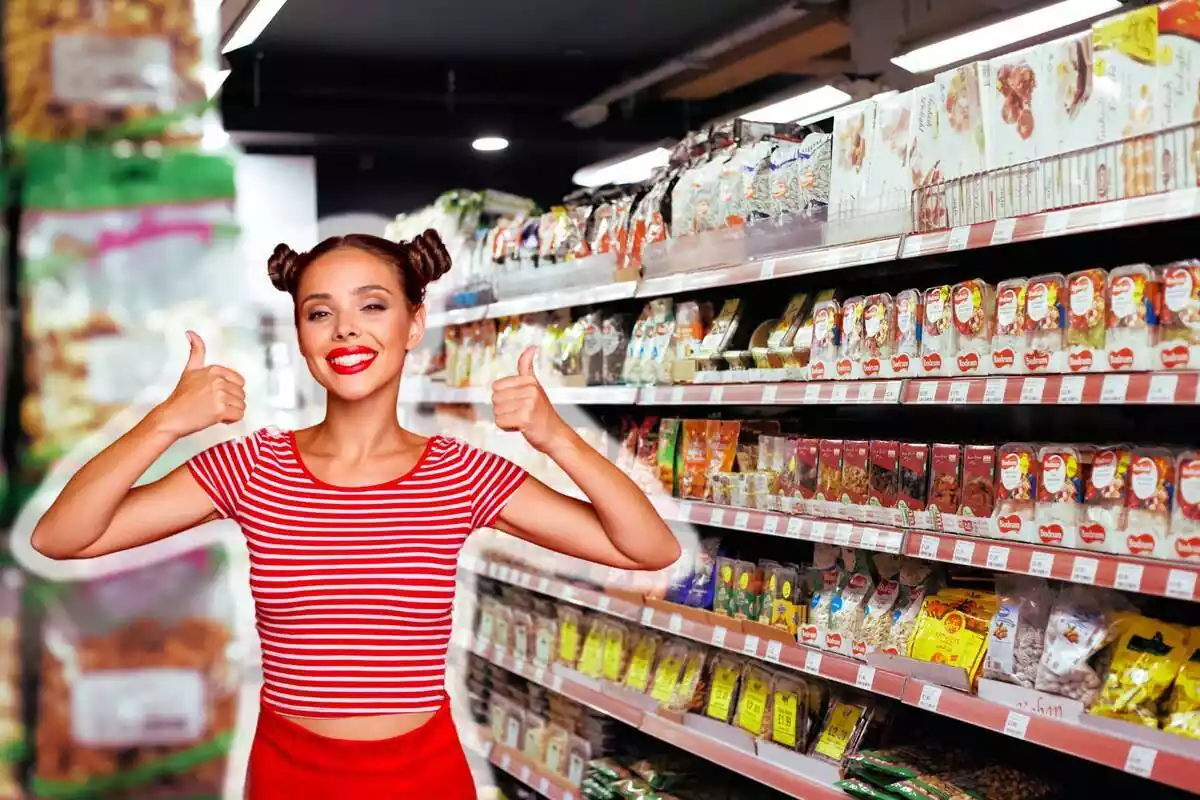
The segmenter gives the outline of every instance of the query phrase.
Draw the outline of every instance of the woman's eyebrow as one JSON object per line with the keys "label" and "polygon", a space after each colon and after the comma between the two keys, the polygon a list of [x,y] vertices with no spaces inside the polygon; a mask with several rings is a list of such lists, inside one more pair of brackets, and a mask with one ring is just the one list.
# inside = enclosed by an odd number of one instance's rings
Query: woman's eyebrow
{"label": "woman's eyebrow", "polygon": [[360,294],[372,291],[381,291],[388,294],[391,294],[390,290],[383,286],[374,284],[370,285],[366,285],[358,287],[354,290],[354,294]]}

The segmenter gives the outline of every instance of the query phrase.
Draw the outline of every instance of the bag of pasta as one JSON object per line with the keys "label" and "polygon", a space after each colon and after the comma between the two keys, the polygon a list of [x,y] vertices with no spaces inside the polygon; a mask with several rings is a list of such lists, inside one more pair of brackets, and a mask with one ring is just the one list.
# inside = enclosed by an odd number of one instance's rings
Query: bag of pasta
{"label": "bag of pasta", "polygon": [[1192,628],[1189,633],[1189,637],[1186,648],[1186,659],[1180,667],[1165,707],[1166,713],[1162,728],[1167,732],[1200,740],[1200,628]]}
{"label": "bag of pasta", "polygon": [[87,583],[41,587],[40,596],[46,607],[38,707],[37,756],[32,789],[39,798],[80,796],[145,800],[168,797],[221,795],[244,665],[230,660],[242,644],[234,639],[232,589],[223,557],[217,550],[201,550],[139,570]]}
{"label": "bag of pasta", "polygon": [[1110,666],[1099,694],[1090,709],[1091,713],[1158,728],[1158,704],[1166,694],[1181,667],[1189,657],[1187,629],[1148,618],[1135,613],[1125,613],[1118,616],[1115,625],[1118,634],[1113,650]]}

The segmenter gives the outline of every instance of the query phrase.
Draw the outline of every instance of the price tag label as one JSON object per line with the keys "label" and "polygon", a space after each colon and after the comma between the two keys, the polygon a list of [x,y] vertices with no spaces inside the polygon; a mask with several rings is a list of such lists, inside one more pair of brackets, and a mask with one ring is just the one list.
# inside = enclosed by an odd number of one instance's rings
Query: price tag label
{"label": "price tag label", "polygon": [[1024,379],[1021,392],[1020,401],[1023,404],[1038,404],[1042,402],[1046,383],[1045,378],[1039,377],[1030,377]]}
{"label": "price tag label", "polygon": [[989,546],[987,553],[986,564],[987,568],[995,570],[1004,571],[1008,569],[1010,551],[1008,547],[996,546]]}
{"label": "price tag label", "polygon": [[1058,398],[1058,404],[1078,404],[1082,403],[1084,389],[1086,382],[1086,377],[1082,376],[1064,376],[1061,380]]}
{"label": "price tag label", "polygon": [[1144,569],[1142,565],[1131,563],[1120,563],[1117,567],[1115,579],[1115,588],[1124,591],[1141,592]]}
{"label": "price tag label", "polygon": [[959,540],[955,542],[952,558],[954,563],[971,565],[973,559],[975,548],[975,542],[968,540]]}
{"label": "price tag label", "polygon": [[562,588],[561,595],[562,599],[567,602],[574,602],[575,598],[575,594],[574,587],[567,585]]}
{"label": "price tag label", "polygon": [[536,667],[533,673],[533,677],[535,682],[541,685],[545,684],[546,669],[542,667]]}
{"label": "price tag label", "polygon": [[719,507],[715,507],[711,510],[710,517],[710,524],[714,526],[723,526],[725,519],[725,509]]}
{"label": "price tag label", "polygon": [[762,399],[761,402],[765,405],[770,405],[775,404],[777,396],[778,387],[774,385],[767,385],[763,387]]}
{"label": "price tag label", "polygon": [[746,655],[757,657],[759,644],[759,637],[752,635],[746,635],[744,642],[743,651]]}
{"label": "price tag label", "polygon": [[654,618],[654,609],[650,607],[644,607],[641,616],[641,624],[644,626],[651,626]]}
{"label": "price tag label", "polygon": [[822,655],[819,651],[809,650],[805,654],[804,671],[810,674],[819,674],[821,669]]}
{"label": "price tag label", "polygon": [[1123,225],[1126,219],[1126,204],[1119,202],[1110,202],[1100,204],[1099,208],[1100,220],[1101,227],[1114,227]]}
{"label": "price tag label", "polygon": [[821,384],[815,383],[810,383],[805,386],[804,404],[816,404],[820,402]]}
{"label": "price tag label", "polygon": [[548,796],[550,787],[550,782],[547,777],[543,777],[539,780],[538,787],[538,792],[544,796]]}
{"label": "price tag label", "polygon": [[1051,553],[1039,552],[1033,554],[1030,561],[1029,574],[1041,577],[1051,577],[1053,570],[1055,556]]}
{"label": "price tag label", "polygon": [[774,535],[777,533],[780,517],[775,514],[768,513],[764,518],[763,529],[763,533],[769,535]]}
{"label": "price tag label", "polygon": [[918,381],[917,402],[925,404],[933,403],[936,399],[936,395],[938,384],[936,381]]}
{"label": "price tag label", "polygon": [[1071,580],[1075,582],[1089,584],[1094,584],[1096,577],[1099,562],[1096,558],[1091,558],[1076,556],[1073,563],[1071,576]]}
{"label": "price tag label", "polygon": [[781,642],[772,640],[768,642],[766,650],[765,657],[767,660],[775,663],[779,663],[781,655],[782,646]]}
{"label": "price tag label", "polygon": [[539,579],[536,592],[543,594],[548,594],[550,591],[550,579],[543,577]]}
{"label": "price tag label", "polygon": [[1006,244],[1012,241],[1016,223],[1016,218],[1009,218],[997,220],[994,224],[991,240],[992,245]]}
{"label": "price tag label", "polygon": [[606,613],[610,611],[612,599],[610,596],[602,594],[598,600],[598,606],[599,610]]}
{"label": "price tag label", "polygon": [[876,550],[879,546],[879,531],[873,528],[866,528],[862,530],[861,541],[861,548],[868,550]]}
{"label": "price tag label", "polygon": [[900,401],[903,385],[902,381],[895,380],[890,382],[889,380],[885,386],[884,397],[884,403],[896,403]]}
{"label": "price tag label", "polygon": [[832,402],[836,404],[844,404],[847,400],[849,387],[845,382],[834,383],[832,390]]}
{"label": "price tag label", "polygon": [[773,278],[775,276],[776,264],[776,259],[765,259],[761,264],[759,280],[765,280]]}
{"label": "price tag label", "polygon": [[872,691],[875,675],[875,668],[865,665],[859,665],[855,682],[856,687],[868,691]]}
{"label": "price tag label", "polygon": [[669,618],[668,627],[671,632],[677,634],[682,631],[683,624],[683,620],[681,615],[677,613],[672,613]]}
{"label": "price tag label", "polygon": [[1009,711],[1004,726],[1004,733],[1015,738],[1024,740],[1030,719],[1027,715],[1019,713],[1015,711]]}
{"label": "price tag label", "polygon": [[522,587],[528,589],[533,581],[533,576],[528,573],[519,573],[519,582]]}
{"label": "price tag label", "polygon": [[841,523],[836,526],[834,534],[834,544],[840,546],[849,546],[853,532],[853,526],[847,523]]}
{"label": "price tag label", "polygon": [[715,626],[712,631],[711,643],[714,647],[723,648],[725,644],[726,637],[728,632],[726,628],[722,626]]}
{"label": "price tag label", "polygon": [[676,387],[671,390],[670,395],[669,402],[674,405],[683,404],[685,393],[684,387]]}
{"label": "price tag label", "polygon": [[528,785],[530,781],[532,776],[532,772],[529,766],[523,765],[520,771],[520,780]]}
{"label": "price tag label", "polygon": [[1173,598],[1189,600],[1194,598],[1197,577],[1195,572],[1172,569],[1168,574],[1166,590],[1166,595]]}
{"label": "price tag label", "polygon": [[1066,233],[1068,226],[1068,216],[1069,212],[1063,211],[1058,212],[1051,212],[1044,215],[1043,231],[1042,232],[1044,237],[1050,237],[1062,235]]}
{"label": "price tag label", "polygon": [[960,226],[952,229],[949,235],[948,248],[949,251],[960,251],[967,248],[971,227],[969,226]]}
{"label": "price tag label", "polygon": [[1131,745],[1124,768],[1126,772],[1145,778],[1151,777],[1157,754],[1157,750],[1140,745]]}
{"label": "price tag label", "polygon": [[1148,391],[1147,402],[1154,404],[1170,404],[1175,402],[1178,382],[1178,376],[1171,374],[1157,374],[1151,376]]}
{"label": "price tag label", "polygon": [[929,559],[937,559],[938,549],[940,541],[937,536],[927,535],[922,535],[920,539],[919,548],[919,557]]}
{"label": "price tag label", "polygon": [[1105,404],[1123,404],[1126,399],[1129,380],[1129,375],[1121,374],[1109,374],[1104,376],[1101,390],[1100,403]]}
{"label": "price tag label", "polygon": [[723,402],[724,390],[722,386],[718,386],[711,388],[709,400],[711,404],[719,404]]}
{"label": "price tag label", "polygon": [[874,404],[878,385],[874,383],[861,383],[858,388],[857,404]]}
{"label": "price tag label", "polygon": [[948,399],[950,403],[955,405],[964,404],[968,402],[970,383],[965,381],[955,381],[951,382],[949,390]]}
{"label": "price tag label", "polygon": [[556,692],[561,692],[563,684],[563,680],[562,677],[556,674],[552,674],[550,684],[551,689]]}
{"label": "price tag label", "polygon": [[790,517],[787,524],[786,532],[788,537],[795,538],[801,538],[803,527],[805,523],[803,519],[798,517]]}
{"label": "price tag label", "polygon": [[502,753],[500,760],[500,766],[502,770],[507,771],[511,770],[511,756],[507,753]]}
{"label": "price tag label", "polygon": [[735,516],[733,527],[740,530],[744,530],[748,528],[749,518],[749,513],[746,511],[739,511]]}
{"label": "price tag label", "polygon": [[920,708],[933,712],[937,712],[942,692],[942,688],[929,684],[924,684],[922,688],[918,704]]}
{"label": "price tag label", "polygon": [[524,674],[526,671],[525,659],[520,656],[514,656],[513,663],[513,671],[519,674]]}
{"label": "price tag label", "polygon": [[825,541],[827,529],[827,523],[820,521],[814,521],[811,526],[810,533],[810,538],[815,541]]}
{"label": "price tag label", "polygon": [[1007,384],[1007,379],[988,379],[985,385],[985,390],[983,400],[984,405],[996,405],[1003,404],[1005,400],[1005,391]]}

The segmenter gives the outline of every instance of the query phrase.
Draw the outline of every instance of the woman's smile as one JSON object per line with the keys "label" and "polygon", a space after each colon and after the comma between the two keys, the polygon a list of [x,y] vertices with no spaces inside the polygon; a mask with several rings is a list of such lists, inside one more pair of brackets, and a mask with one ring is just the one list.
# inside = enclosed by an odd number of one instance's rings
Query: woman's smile
{"label": "woman's smile", "polygon": [[325,358],[334,372],[340,375],[350,375],[362,372],[369,368],[378,355],[377,351],[368,347],[358,345],[352,346],[337,347],[329,352]]}

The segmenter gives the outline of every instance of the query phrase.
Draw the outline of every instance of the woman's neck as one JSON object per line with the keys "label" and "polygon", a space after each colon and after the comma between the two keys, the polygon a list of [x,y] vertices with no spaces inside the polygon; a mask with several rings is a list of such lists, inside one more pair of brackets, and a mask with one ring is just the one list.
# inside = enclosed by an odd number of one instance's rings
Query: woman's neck
{"label": "woman's neck", "polygon": [[414,436],[399,425],[397,414],[398,385],[382,389],[370,396],[354,400],[345,400],[328,394],[325,419],[312,430],[319,449],[331,454],[352,457],[368,456],[373,453],[403,449]]}

